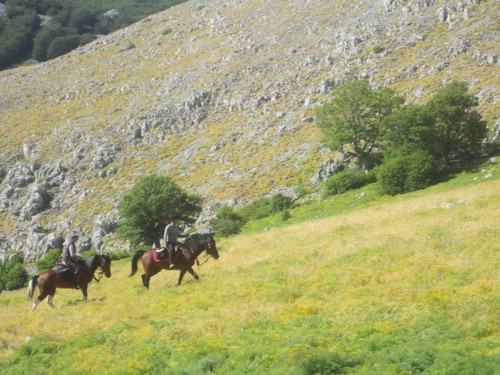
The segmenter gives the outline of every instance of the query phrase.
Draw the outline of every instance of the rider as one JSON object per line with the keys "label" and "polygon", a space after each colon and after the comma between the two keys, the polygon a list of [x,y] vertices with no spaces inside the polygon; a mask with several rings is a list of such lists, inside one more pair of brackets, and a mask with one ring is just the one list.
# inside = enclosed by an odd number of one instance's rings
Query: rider
{"label": "rider", "polygon": [[73,287],[76,289],[78,288],[77,281],[77,277],[81,269],[79,264],[72,259],[77,255],[76,243],[80,237],[77,235],[73,235],[70,240],[63,248],[63,256],[62,263],[74,271],[74,276],[72,280]]}
{"label": "rider", "polygon": [[175,265],[172,260],[173,255],[175,250],[175,248],[178,244],[178,237],[187,237],[187,235],[181,234],[180,230],[178,225],[179,221],[178,217],[173,217],[170,224],[166,226],[164,234],[164,241],[166,245],[168,253],[169,264],[169,268],[173,268]]}

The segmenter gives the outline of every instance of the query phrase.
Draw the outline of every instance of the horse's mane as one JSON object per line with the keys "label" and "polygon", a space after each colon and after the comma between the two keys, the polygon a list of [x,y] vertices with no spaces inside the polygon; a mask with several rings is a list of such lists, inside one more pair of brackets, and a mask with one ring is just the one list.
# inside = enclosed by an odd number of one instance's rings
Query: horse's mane
{"label": "horse's mane", "polygon": [[206,240],[206,239],[211,237],[214,234],[207,232],[202,233],[200,232],[194,232],[190,234],[189,235],[188,239],[191,239],[199,243]]}
{"label": "horse's mane", "polygon": [[94,255],[85,259],[85,266],[90,270],[94,268],[94,266],[97,267],[97,264],[94,264],[98,262],[98,258],[100,258],[100,255]]}

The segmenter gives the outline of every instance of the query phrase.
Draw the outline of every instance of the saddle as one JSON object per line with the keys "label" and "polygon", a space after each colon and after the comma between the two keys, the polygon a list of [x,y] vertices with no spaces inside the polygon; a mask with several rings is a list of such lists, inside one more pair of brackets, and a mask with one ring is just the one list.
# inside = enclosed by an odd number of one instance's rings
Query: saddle
{"label": "saddle", "polygon": [[[166,248],[162,247],[160,248],[156,248],[153,252],[153,259],[155,262],[162,263],[168,263],[168,251]],[[179,258],[180,250],[177,246],[171,259],[175,262]]]}
{"label": "saddle", "polygon": [[72,281],[74,276],[74,274],[73,270],[69,267],[63,264],[57,264],[52,268],[56,273],[56,275],[59,280],[68,281]]}
{"label": "saddle", "polygon": [[[62,263],[57,263],[52,269],[56,272],[56,276],[59,280],[68,281],[73,281],[74,275],[73,269],[70,267]],[[82,268],[84,267],[83,260],[80,256],[73,256],[71,261],[79,263],[81,268],[80,272],[77,277],[78,280],[81,277],[82,273]]]}

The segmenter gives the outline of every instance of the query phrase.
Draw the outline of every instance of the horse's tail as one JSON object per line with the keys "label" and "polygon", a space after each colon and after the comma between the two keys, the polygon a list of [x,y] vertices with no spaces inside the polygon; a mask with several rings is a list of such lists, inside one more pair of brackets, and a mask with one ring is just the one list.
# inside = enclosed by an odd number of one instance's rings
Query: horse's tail
{"label": "horse's tail", "polygon": [[129,277],[134,276],[138,269],[137,261],[144,255],[145,251],[143,250],[138,250],[133,256],[131,262],[131,272],[129,276]]}
{"label": "horse's tail", "polygon": [[36,275],[30,280],[28,288],[28,300],[31,301],[32,301],[34,289],[39,275]]}

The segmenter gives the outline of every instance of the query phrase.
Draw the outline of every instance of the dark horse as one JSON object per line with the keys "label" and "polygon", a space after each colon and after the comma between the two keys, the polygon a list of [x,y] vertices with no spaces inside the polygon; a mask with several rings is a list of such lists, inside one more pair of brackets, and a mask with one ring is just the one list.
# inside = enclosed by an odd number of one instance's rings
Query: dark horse
{"label": "dark horse", "polygon": [[[28,297],[31,302],[32,301],[35,284],[37,284],[40,291],[40,294],[33,304],[32,311],[34,311],[39,303],[44,300],[45,296],[49,296],[47,301],[50,306],[54,307],[52,301],[56,291],[56,288],[73,288],[73,284],[71,280],[63,279],[59,273],[54,268],[58,267],[57,265],[56,267],[32,278],[29,284],[28,291]],[[81,275],[78,280],[77,283],[83,294],[83,301],[87,300],[87,287],[93,278],[98,282],[103,273],[107,278],[111,277],[111,261],[108,255],[95,255],[81,261]],[[102,271],[100,275],[99,279],[94,276],[95,270],[100,267]]]}
{"label": "dark horse", "polygon": [[187,242],[188,246],[182,245],[180,252],[175,262],[175,267],[170,269],[168,262],[159,262],[154,260],[153,256],[155,251],[154,249],[146,251],[142,250],[137,251],[132,258],[132,269],[129,277],[133,276],[138,270],[137,262],[141,258],[145,274],[141,275],[143,285],[148,289],[150,278],[159,272],[164,269],[171,270],[180,270],[178,281],[178,285],[181,285],[185,273],[188,272],[197,280],[200,278],[192,268],[199,255],[205,251],[215,259],[220,258],[216,247],[216,243],[211,235],[203,239],[198,240],[194,239],[189,239]]}

